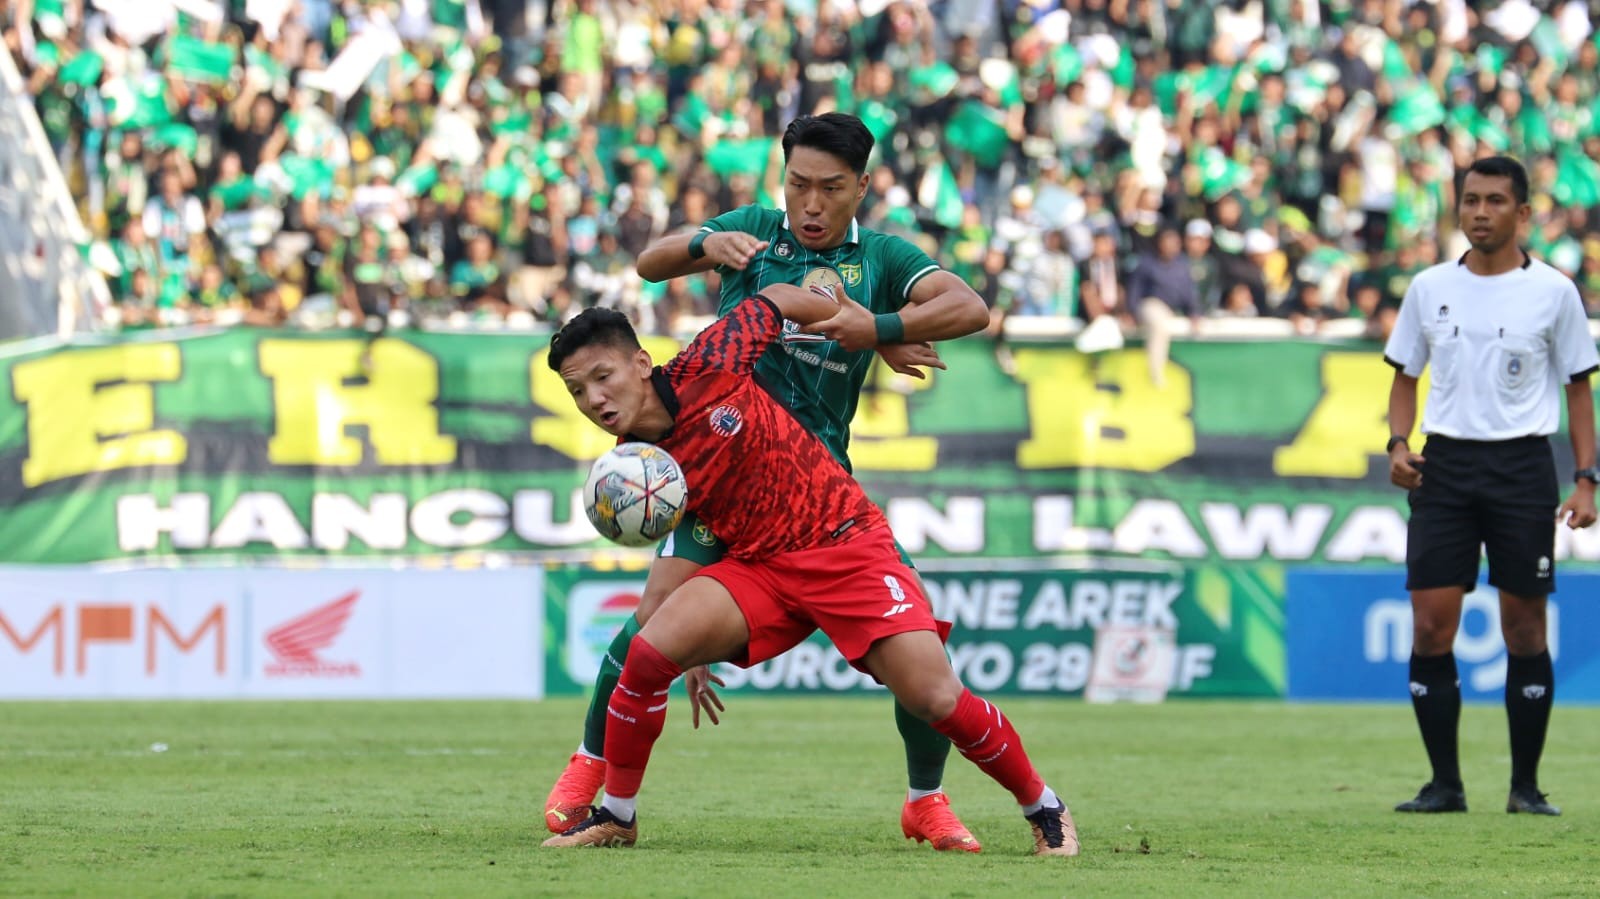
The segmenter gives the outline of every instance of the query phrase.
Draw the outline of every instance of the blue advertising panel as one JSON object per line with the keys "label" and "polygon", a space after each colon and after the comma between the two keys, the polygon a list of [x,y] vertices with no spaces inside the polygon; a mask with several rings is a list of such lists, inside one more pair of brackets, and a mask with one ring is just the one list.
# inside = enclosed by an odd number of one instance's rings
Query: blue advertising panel
{"label": "blue advertising panel", "polygon": [[[1403,568],[1350,571],[1307,567],[1288,571],[1286,586],[1286,626],[1288,699],[1406,701],[1412,619]],[[1550,598],[1548,619],[1550,648],[1555,665],[1557,702],[1600,703],[1600,574],[1563,573],[1559,577],[1559,591]],[[1502,702],[1507,658],[1501,634],[1497,590],[1482,584],[1466,597],[1460,631],[1454,646],[1464,700]]]}

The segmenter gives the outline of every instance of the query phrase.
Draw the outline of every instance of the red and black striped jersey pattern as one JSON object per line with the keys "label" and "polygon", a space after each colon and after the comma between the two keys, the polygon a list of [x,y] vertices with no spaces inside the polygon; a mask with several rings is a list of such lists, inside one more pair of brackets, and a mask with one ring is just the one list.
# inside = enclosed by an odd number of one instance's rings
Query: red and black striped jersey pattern
{"label": "red and black striped jersey pattern", "polygon": [[671,431],[657,443],[679,461],[689,486],[689,507],[728,547],[730,557],[752,560],[854,539],[858,534],[888,524],[882,513],[819,439],[753,379],[754,363],[780,334],[783,320],[775,305],[763,297],[749,298],[698,335],[678,356],[656,371],[655,387],[675,419]]}

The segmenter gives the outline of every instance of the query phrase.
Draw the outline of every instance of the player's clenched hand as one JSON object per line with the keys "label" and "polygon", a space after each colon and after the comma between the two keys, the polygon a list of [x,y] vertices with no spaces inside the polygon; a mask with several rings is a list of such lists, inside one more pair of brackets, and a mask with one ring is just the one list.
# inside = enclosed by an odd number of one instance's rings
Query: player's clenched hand
{"label": "player's clenched hand", "polygon": [[1396,486],[1409,490],[1418,488],[1422,481],[1422,473],[1417,466],[1425,461],[1424,457],[1412,452],[1403,445],[1397,445],[1390,455],[1390,480]]}
{"label": "player's clenched hand", "polygon": [[1566,523],[1569,528],[1578,529],[1588,527],[1597,521],[1597,512],[1594,492],[1592,488],[1579,488],[1573,492],[1561,506],[1557,514],[1557,521]]}
{"label": "player's clenched hand", "polygon": [[835,300],[839,305],[839,311],[832,317],[803,329],[807,332],[821,335],[840,344],[843,349],[853,351],[871,349],[877,346],[877,329],[875,317],[872,312],[849,297],[841,285],[834,285],[830,288],[817,287],[812,289]]}
{"label": "player's clenched hand", "polygon": [[943,370],[948,368],[931,344],[926,342],[909,344],[882,344],[877,347],[877,353],[892,370],[898,373],[919,379],[925,379],[926,375],[921,367],[935,368]]}
{"label": "player's clenched hand", "polygon": [[723,679],[711,672],[707,666],[697,666],[686,671],[684,676],[686,689],[691,703],[693,729],[698,729],[702,708],[712,725],[718,725],[720,721],[718,713],[725,710],[723,703],[711,684],[725,686]]}
{"label": "player's clenched hand", "polygon": [[704,240],[701,245],[706,257],[720,265],[743,271],[757,254],[766,248],[769,242],[744,232],[712,232]]}

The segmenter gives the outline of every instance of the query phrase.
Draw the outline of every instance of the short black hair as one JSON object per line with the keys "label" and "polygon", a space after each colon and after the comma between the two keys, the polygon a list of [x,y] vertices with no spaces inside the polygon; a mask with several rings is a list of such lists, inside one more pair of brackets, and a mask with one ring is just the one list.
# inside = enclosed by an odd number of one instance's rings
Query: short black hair
{"label": "short black hair", "polygon": [[1468,167],[1467,172],[1492,177],[1505,177],[1511,180],[1513,197],[1519,205],[1527,204],[1529,196],[1529,179],[1525,167],[1517,160],[1509,156],[1499,155],[1477,159]]}
{"label": "short black hair", "polygon": [[561,367],[570,356],[582,348],[593,345],[607,345],[630,351],[642,348],[636,333],[626,315],[614,309],[596,306],[585,310],[568,322],[551,338],[547,362],[551,370],[559,372]]}
{"label": "short black hair", "polygon": [[843,113],[830,112],[819,115],[802,115],[789,122],[782,139],[782,148],[786,164],[795,147],[808,147],[831,155],[843,162],[858,176],[864,174],[876,140],[859,117]]}

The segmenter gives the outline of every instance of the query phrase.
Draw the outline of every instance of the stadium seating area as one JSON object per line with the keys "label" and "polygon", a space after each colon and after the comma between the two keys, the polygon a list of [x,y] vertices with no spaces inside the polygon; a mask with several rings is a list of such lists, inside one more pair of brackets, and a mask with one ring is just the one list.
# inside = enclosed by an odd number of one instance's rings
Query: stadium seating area
{"label": "stadium seating area", "polygon": [[[529,329],[559,322],[592,303],[626,308],[651,332],[671,333],[714,310],[715,275],[650,286],[632,275],[632,259],[654,237],[745,203],[781,204],[779,134],[793,115],[835,109],[859,114],[879,139],[861,223],[911,238],[965,278],[1019,331],[1110,316],[1131,327],[1137,301],[1193,288],[1192,328],[1249,318],[1282,320],[1281,330],[1380,334],[1414,272],[1463,249],[1450,217],[1458,172],[1476,156],[1510,152],[1527,162],[1536,187],[1529,247],[1577,280],[1591,309],[1600,314],[1600,73],[1596,2],[1416,0],[612,0],[2,0],[0,23],[107,271],[122,328],[198,322],[319,325],[360,320]],[[1180,234],[1184,265],[1163,265],[1160,233]]]}

